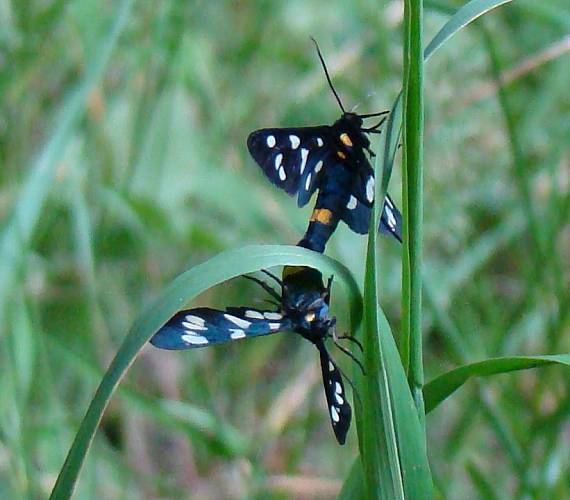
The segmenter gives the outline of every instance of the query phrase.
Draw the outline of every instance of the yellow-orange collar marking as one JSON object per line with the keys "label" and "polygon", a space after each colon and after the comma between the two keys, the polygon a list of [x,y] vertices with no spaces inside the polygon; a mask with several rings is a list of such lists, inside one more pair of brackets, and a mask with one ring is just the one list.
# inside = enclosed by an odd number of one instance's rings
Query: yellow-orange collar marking
{"label": "yellow-orange collar marking", "polygon": [[344,145],[348,147],[352,147],[353,145],[353,144],[348,134],[346,133],[342,133],[340,136],[340,140]]}
{"label": "yellow-orange collar marking", "polygon": [[325,225],[330,225],[333,218],[333,212],[328,209],[323,208],[321,209],[315,209],[312,214],[310,220],[312,222],[319,222]]}

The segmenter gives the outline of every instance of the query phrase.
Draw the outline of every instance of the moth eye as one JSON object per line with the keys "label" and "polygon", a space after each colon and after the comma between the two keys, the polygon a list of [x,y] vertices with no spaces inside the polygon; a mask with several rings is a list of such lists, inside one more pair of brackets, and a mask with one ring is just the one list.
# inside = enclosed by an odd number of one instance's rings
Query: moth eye
{"label": "moth eye", "polygon": [[316,316],[314,312],[310,312],[312,313],[308,313],[305,317],[305,320],[310,323],[314,320]]}

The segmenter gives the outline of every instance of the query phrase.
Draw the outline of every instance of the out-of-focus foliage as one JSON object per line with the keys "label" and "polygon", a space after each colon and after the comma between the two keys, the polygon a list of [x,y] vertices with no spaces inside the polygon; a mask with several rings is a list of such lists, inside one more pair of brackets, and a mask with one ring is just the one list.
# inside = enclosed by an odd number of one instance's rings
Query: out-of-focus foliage
{"label": "out-of-focus foliage", "polygon": [[[309,35],[318,39],[345,105],[365,112],[388,107],[401,87],[401,6],[399,2],[137,2],[120,12],[120,2],[56,1],[0,2],[0,217],[2,221],[0,436],[0,497],[44,496],[50,490],[97,382],[137,313],[178,273],[222,250],[251,243],[296,243],[304,230],[310,208],[298,210],[293,200],[269,185],[247,154],[244,140],[255,127],[329,124],[340,115],[322,74]],[[427,380],[459,363],[494,356],[570,352],[570,226],[570,177],[568,71],[570,9],[564,0],[542,3],[520,0],[459,34],[426,67],[425,200],[425,367]],[[344,449],[336,446],[327,421],[318,365],[310,345],[287,335],[175,355],[147,349],[137,362],[106,414],[79,483],[77,498],[197,497],[335,495],[357,453],[355,432]],[[569,489],[570,384],[554,368],[515,374],[471,384],[426,418],[431,467],[443,497],[481,497],[489,490],[516,497],[562,498]],[[395,332],[399,327],[400,254],[397,245],[383,240],[380,247],[385,270],[381,300]],[[327,250],[362,278],[365,239],[340,227]],[[256,302],[263,294],[240,279],[206,294],[197,303],[218,306]],[[452,3],[432,2],[426,5],[426,40],[445,22]],[[122,12],[126,16],[101,77],[96,74]],[[17,206],[26,214],[38,209],[38,220],[23,229],[12,217]],[[90,84],[86,108],[64,107],[86,83]],[[349,325],[342,299],[333,310],[343,328]],[[389,190],[400,200],[399,170],[397,166]],[[41,177],[48,158],[55,163],[54,176]],[[33,178],[41,179],[39,191],[28,189]],[[506,83],[501,93],[496,88],[499,75]],[[7,253],[6,234],[15,242]]]}

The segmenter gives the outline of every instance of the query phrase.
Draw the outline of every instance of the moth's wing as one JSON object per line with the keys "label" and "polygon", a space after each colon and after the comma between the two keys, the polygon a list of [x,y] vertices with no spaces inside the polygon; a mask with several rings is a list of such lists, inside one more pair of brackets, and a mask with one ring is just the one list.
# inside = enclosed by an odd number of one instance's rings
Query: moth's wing
{"label": "moth's wing", "polygon": [[362,159],[356,166],[354,180],[350,188],[352,197],[353,196],[361,203],[368,207],[373,206],[375,191],[375,185],[374,170],[366,158],[362,154]]}
{"label": "moth's wing", "polygon": [[383,210],[379,227],[379,231],[385,234],[391,235],[397,239],[401,244],[402,240],[402,216],[400,212],[389,195],[386,194]]}
{"label": "moth's wing", "polygon": [[276,318],[277,313],[245,308],[230,308],[226,311],[222,311],[208,308],[197,308],[178,312],[149,340],[156,348],[175,350],[197,348],[245,338],[266,335],[290,329],[290,320],[279,315],[281,319],[268,319],[265,315]]}
{"label": "moth's wing", "polygon": [[319,181],[323,169],[331,159],[333,150],[330,146],[330,127],[325,126],[317,127],[287,128],[271,128],[256,130],[249,135],[247,142],[249,152],[271,182],[291,195],[299,194],[298,199],[298,206],[305,205],[319,185]]}
{"label": "moth's wing", "polygon": [[347,433],[350,427],[352,411],[347,399],[341,374],[335,363],[329,355],[324,345],[318,346],[322,371],[324,387],[329,415],[334,433],[339,444],[344,445]]}
{"label": "moth's wing", "polygon": [[359,234],[364,234],[368,233],[371,213],[371,208],[362,203],[354,196],[351,194],[342,214],[342,220],[349,226],[351,230]]}
{"label": "moth's wing", "polygon": [[[342,220],[355,232],[359,234],[366,234],[368,231],[372,209],[365,205],[351,195],[342,215]],[[382,233],[392,236],[402,243],[402,217],[400,212],[388,194],[386,197],[378,229]]]}

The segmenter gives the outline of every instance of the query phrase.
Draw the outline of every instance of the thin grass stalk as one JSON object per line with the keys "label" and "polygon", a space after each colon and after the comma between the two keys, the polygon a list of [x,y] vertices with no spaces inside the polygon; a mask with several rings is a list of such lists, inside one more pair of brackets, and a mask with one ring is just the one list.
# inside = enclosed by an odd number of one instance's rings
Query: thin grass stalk
{"label": "thin grass stalk", "polygon": [[37,224],[42,214],[42,210],[55,176],[58,163],[66,147],[73,135],[74,129],[85,110],[87,100],[91,92],[101,81],[108,63],[120,37],[130,18],[129,15],[135,0],[123,0],[119,5],[109,31],[102,36],[99,47],[92,60],[86,62],[86,70],[84,78],[74,90],[67,95],[54,119],[53,132],[40,152],[36,160],[32,163],[27,172],[9,220],[5,225],[0,236],[0,324],[4,325],[6,311],[4,305],[21,277],[22,267]]}
{"label": "thin grass stalk", "polygon": [[409,345],[408,380],[420,419],[424,421],[424,406],[422,392],[424,380],[422,354],[422,261],[423,177],[423,126],[424,122],[423,103],[423,0],[406,0],[404,15],[406,20],[405,31],[405,53],[403,142],[404,140],[403,166],[404,232],[403,259],[404,263],[403,282],[403,336],[408,339]]}

